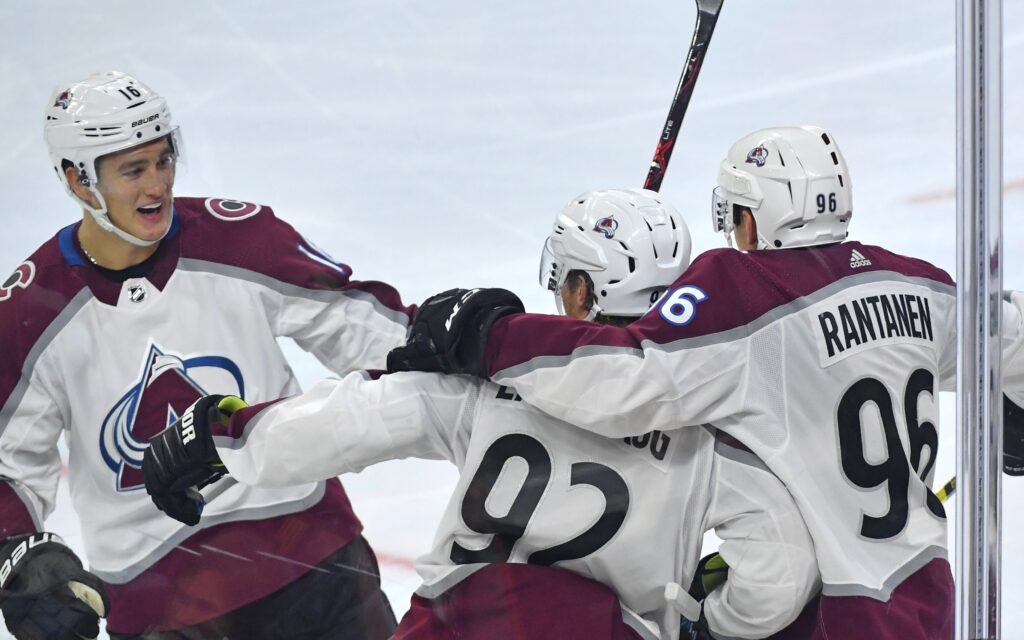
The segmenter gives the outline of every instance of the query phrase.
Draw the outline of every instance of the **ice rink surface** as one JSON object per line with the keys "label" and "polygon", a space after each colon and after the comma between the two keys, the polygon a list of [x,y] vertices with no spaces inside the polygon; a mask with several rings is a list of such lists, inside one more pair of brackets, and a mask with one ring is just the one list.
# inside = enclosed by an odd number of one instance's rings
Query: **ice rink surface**
{"label": "ice rink surface", "polygon": [[[1,271],[4,275],[80,212],[55,180],[41,137],[43,108],[53,86],[111,67],[132,73],[166,96],[185,137],[187,170],[180,172],[175,194],[227,197],[267,204],[334,257],[354,267],[356,277],[392,282],[410,303],[452,286],[502,286],[518,291],[531,311],[554,312],[550,295],[535,282],[540,248],[559,206],[583,190],[641,186],[690,42],[695,10],[692,2],[576,0],[495,3],[391,0],[292,3],[182,0],[166,3],[0,2],[0,124]],[[955,3],[727,0],[662,190],[689,221],[696,252],[723,244],[711,231],[709,209],[718,163],[733,140],[759,127],[815,123],[831,130],[844,151],[853,177],[855,207],[850,237],[929,260],[955,272]],[[344,479],[369,538],[382,557],[383,585],[400,615],[418,581],[411,559],[425,551],[456,474],[448,464],[401,460]],[[1024,203],[1024,1],[1008,0],[1004,7],[1005,286],[1024,289],[1024,226],[1019,224]],[[1024,480],[1004,480],[1003,629],[1007,638],[1024,637],[1024,562],[1019,549],[1024,538]],[[943,398],[937,485],[954,473],[954,414],[952,396]],[[46,526],[80,545],[77,521],[62,486],[61,505]],[[306,386],[327,373],[311,357],[288,344],[296,371]]]}

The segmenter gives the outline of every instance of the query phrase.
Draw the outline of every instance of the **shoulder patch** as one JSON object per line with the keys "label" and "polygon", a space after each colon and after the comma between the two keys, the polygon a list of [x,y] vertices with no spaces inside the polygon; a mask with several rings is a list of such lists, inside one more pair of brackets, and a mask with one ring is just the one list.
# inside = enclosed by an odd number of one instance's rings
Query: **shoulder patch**
{"label": "shoulder patch", "polygon": [[12,296],[14,289],[28,287],[34,279],[36,274],[36,268],[34,264],[31,260],[26,260],[18,266],[15,270],[0,286],[0,302],[7,300]]}
{"label": "shoulder patch", "polygon": [[222,220],[231,222],[247,219],[258,214],[262,209],[261,205],[241,201],[215,198],[207,198],[204,203],[207,210],[215,217]]}

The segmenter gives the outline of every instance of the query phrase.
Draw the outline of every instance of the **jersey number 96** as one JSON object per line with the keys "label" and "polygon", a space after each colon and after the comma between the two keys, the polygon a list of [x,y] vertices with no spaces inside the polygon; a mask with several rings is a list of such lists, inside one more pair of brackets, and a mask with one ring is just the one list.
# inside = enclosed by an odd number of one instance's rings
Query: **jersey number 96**
{"label": "jersey number 96", "polygon": [[[855,485],[863,489],[873,489],[885,484],[888,495],[889,509],[881,517],[863,514],[859,533],[866,538],[880,540],[892,538],[903,531],[909,519],[909,497],[911,474],[916,472],[924,482],[925,504],[936,517],[946,518],[940,499],[927,487],[927,479],[935,462],[938,444],[938,436],[934,424],[927,420],[918,422],[918,399],[923,392],[934,396],[934,376],[929,370],[917,369],[911,375],[906,384],[902,400],[904,416],[908,431],[909,454],[905,451],[896,422],[893,399],[887,387],[875,378],[862,378],[849,387],[840,400],[836,414],[842,469],[847,478]],[[882,427],[887,457],[878,463],[868,462],[864,449],[864,438],[861,421],[861,412],[867,404],[875,405]],[[927,465],[919,469],[923,450],[926,445],[929,449]]]}

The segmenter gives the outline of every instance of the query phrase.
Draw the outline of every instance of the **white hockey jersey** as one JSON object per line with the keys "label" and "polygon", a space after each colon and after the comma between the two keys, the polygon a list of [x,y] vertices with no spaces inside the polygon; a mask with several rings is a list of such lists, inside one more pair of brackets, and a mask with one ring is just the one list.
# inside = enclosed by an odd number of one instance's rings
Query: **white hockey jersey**
{"label": "white hockey jersey", "polygon": [[[713,424],[748,445],[789,488],[813,536],[824,592],[809,637],[913,639],[950,636],[954,598],[946,551],[947,524],[943,507],[931,490],[938,442],[937,391],[952,388],[955,369],[955,288],[947,274],[927,263],[853,241],[819,248],[749,252],[717,250],[702,254],[642,319],[623,330],[527,313],[502,319],[490,330],[487,367],[494,381],[514,386],[524,399],[552,415],[608,437],[623,437],[678,425]],[[1022,298],[1016,295],[1003,307],[1005,385],[1019,390],[1024,382]]]}
{"label": "white hockey jersey", "polygon": [[230,475],[239,482],[263,486],[284,486],[362,469],[382,460],[410,457],[448,459],[460,468],[460,479],[440,522],[431,552],[416,562],[424,583],[417,594],[434,599],[487,563],[510,562],[554,565],[605,583],[619,595],[626,621],[646,638],[677,638],[680,613],[665,602],[667,583],[689,585],[698,560],[704,531],[713,526],[724,541],[720,550],[731,566],[729,581],[706,600],[705,613],[712,629],[728,637],[758,638],[792,621],[819,586],[808,535],[792,500],[781,484],[751,453],[730,447],[705,429],[665,429],[629,438],[605,438],[565,424],[522,402],[513,389],[468,377],[415,373],[390,374],[373,381],[368,374],[353,373],[339,381],[323,381],[301,396],[243,409],[213,440]]}
{"label": "white hockey jersey", "polygon": [[[140,467],[146,442],[204,393],[236,394],[256,402],[300,391],[277,343],[277,336],[289,336],[337,373],[383,364],[387,352],[402,341],[409,316],[393,289],[380,283],[350,281],[350,268],[327,257],[263,206],[214,199],[176,198],[173,227],[154,256],[140,267],[140,275],[121,282],[109,279],[83,260],[72,224],[20,265],[0,290],[0,333],[4,357],[0,361],[0,477],[0,537],[40,527],[53,508],[61,467],[56,441],[64,431],[69,449],[68,476],[73,505],[80,517],[89,568],[110,583],[115,606],[122,593],[116,586],[129,584],[199,529],[187,527],[157,511],[143,487]],[[297,513],[326,502],[324,482],[269,489],[248,487],[229,481],[211,487],[202,527]],[[133,624],[120,616],[133,616],[160,595],[151,589],[141,603],[112,608],[111,627],[130,630]],[[352,523],[349,537],[360,528],[340,487],[328,495]]]}

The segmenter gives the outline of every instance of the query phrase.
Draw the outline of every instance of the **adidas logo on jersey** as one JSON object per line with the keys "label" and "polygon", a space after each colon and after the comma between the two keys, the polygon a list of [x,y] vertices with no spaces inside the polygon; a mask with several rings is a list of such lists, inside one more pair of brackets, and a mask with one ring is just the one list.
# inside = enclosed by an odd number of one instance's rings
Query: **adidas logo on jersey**
{"label": "adidas logo on jersey", "polygon": [[850,262],[850,268],[854,269],[872,265],[872,262],[861,253],[854,249],[851,251]]}

